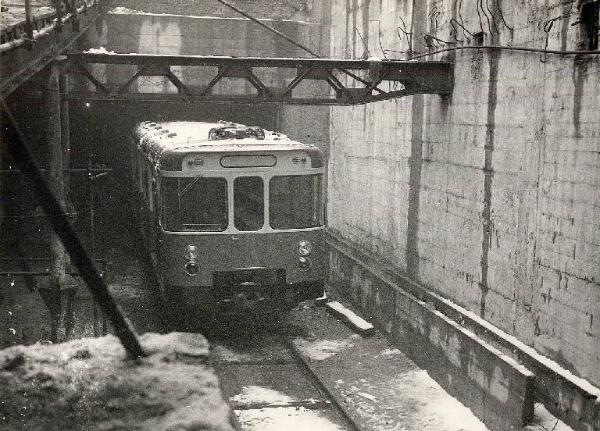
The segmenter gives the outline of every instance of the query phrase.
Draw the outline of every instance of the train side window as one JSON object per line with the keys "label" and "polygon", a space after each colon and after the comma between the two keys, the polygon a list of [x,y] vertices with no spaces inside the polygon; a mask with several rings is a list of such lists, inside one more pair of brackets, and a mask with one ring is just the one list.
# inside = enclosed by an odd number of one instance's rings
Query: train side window
{"label": "train side window", "polygon": [[297,175],[295,176],[277,176],[272,178],[270,182],[269,210],[270,224],[273,229],[300,229],[320,226],[324,224],[321,187],[322,175]]}
{"label": "train side window", "polygon": [[264,224],[264,187],[262,178],[258,177],[239,177],[234,180],[234,223],[236,228],[241,231],[256,231],[261,229]]}
{"label": "train side window", "polygon": [[165,230],[170,231],[185,231],[218,232],[224,231],[228,227],[227,190],[227,181],[223,178],[202,177],[186,178],[176,178],[162,177],[161,182],[162,208],[162,223]]}

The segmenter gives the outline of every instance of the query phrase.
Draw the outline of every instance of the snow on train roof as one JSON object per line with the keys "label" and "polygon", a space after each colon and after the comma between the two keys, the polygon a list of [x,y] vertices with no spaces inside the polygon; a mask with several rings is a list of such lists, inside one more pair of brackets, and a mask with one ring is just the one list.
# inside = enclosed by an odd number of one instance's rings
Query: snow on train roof
{"label": "snow on train roof", "polygon": [[304,149],[314,146],[295,141],[280,133],[264,130],[264,139],[258,139],[254,136],[241,138],[209,139],[209,133],[212,129],[227,128],[237,130],[248,129],[245,125],[223,121],[219,122],[199,122],[177,121],[175,122],[143,122],[138,124],[134,131],[138,144],[154,155],[159,157],[164,151],[177,152],[199,151],[203,152],[238,151],[252,151]]}

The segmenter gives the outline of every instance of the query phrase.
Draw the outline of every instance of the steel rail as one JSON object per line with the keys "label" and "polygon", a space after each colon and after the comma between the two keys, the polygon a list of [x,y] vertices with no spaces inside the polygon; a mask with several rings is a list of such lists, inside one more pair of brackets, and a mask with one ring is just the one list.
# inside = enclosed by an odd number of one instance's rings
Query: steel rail
{"label": "steel rail", "polygon": [[4,99],[0,97],[1,105],[1,123],[9,153],[30,181],[38,196],[41,205],[49,220],[51,225],[71,257],[73,263],[88,286],[94,298],[99,304],[102,310],[111,323],[116,334],[126,351],[129,358],[133,359],[145,356],[136,334],[133,328],[110,293],[106,284],[71,226],[60,205],[47,185],[41,172],[26,141]]}
{"label": "steel rail", "polygon": [[365,429],[356,422],[347,408],[342,405],[336,398],[332,391],[328,388],[308,364],[301,353],[297,349],[292,340],[288,337],[282,336],[281,338],[282,342],[286,347],[297,364],[301,368],[304,373],[317,388],[322,393],[328,398],[331,403],[340,413],[344,419],[351,427],[353,431],[365,431]]}

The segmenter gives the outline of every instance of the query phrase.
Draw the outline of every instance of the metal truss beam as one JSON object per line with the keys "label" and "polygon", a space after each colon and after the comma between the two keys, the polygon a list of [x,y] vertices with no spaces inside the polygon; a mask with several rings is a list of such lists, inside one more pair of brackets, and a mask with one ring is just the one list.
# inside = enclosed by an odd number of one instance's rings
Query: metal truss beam
{"label": "metal truss beam", "polygon": [[[453,88],[453,64],[449,62],[432,61],[424,62],[409,61],[321,59],[307,58],[278,58],[166,55],[98,53],[81,52],[67,54],[70,67],[68,73],[81,75],[94,85],[95,91],[72,91],[62,96],[71,99],[116,101],[165,102],[247,103],[273,103],[315,105],[353,105],[417,94],[450,94]],[[131,91],[132,84],[141,77],[165,77],[175,86],[177,93],[158,92],[148,93]],[[113,83],[94,75],[92,65],[107,65],[136,66],[127,68],[129,75],[122,83]],[[216,86],[226,78],[243,79],[257,91],[251,95],[244,89],[235,94],[218,94],[214,91]],[[176,67],[194,67],[195,73],[206,75],[211,73],[215,76],[204,86],[192,86],[183,82],[175,73]],[[260,77],[262,72],[269,68],[269,76],[276,75],[279,69],[295,69],[295,76],[279,88],[269,87]],[[300,83],[309,80],[327,83],[317,95],[308,96],[294,92]]]}

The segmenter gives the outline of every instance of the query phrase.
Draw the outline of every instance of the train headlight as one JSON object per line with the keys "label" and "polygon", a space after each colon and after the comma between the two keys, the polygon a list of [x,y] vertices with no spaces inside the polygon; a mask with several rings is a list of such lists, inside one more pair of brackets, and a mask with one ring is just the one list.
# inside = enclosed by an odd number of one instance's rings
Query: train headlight
{"label": "train headlight", "polygon": [[188,276],[192,277],[198,275],[199,271],[199,267],[197,263],[192,261],[186,263],[185,267],[185,271]]}
{"label": "train headlight", "polygon": [[299,242],[298,247],[298,253],[302,256],[308,256],[312,251],[312,245],[309,241],[305,240],[303,240]]}
{"label": "train headlight", "polygon": [[298,264],[299,268],[304,271],[308,270],[311,266],[311,260],[305,257],[299,257]]}
{"label": "train headlight", "polygon": [[187,260],[192,261],[196,261],[198,258],[198,251],[196,246],[192,245],[188,245],[188,246],[184,255]]}

